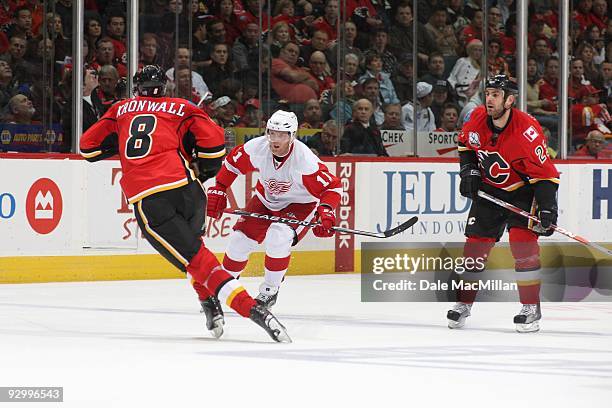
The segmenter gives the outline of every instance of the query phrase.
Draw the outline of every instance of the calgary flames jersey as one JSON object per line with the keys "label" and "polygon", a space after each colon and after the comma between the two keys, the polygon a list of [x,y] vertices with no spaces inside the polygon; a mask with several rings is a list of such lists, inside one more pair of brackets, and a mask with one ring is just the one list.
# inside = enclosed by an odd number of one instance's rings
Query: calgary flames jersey
{"label": "calgary flames jersey", "polygon": [[512,191],[528,183],[533,184],[542,180],[548,180],[555,183],[559,183],[559,174],[548,154],[546,140],[540,125],[532,116],[513,108],[507,125],[495,136],[493,123],[486,112],[485,106],[481,106],[474,109],[465,123],[459,137],[459,152],[473,150],[477,155],[483,182],[495,187],[508,191]]}
{"label": "calgary flames jersey", "polygon": [[294,141],[287,157],[280,163],[275,160],[269,147],[269,143],[266,137],[258,137],[233,149],[225,159],[216,181],[225,186],[229,186],[238,175],[258,171],[259,175],[255,190],[256,195],[267,208],[273,211],[278,211],[293,203],[310,203],[318,201],[336,208],[340,200],[341,188],[340,182],[305,144],[298,140]]}
{"label": "calgary flames jersey", "polygon": [[81,155],[89,161],[96,161],[119,153],[122,170],[121,186],[128,201],[132,203],[157,192],[180,187],[195,179],[195,175],[189,166],[193,149],[197,151],[198,159],[213,159],[222,157],[225,153],[224,138],[224,130],[217,125],[201,110],[183,99],[171,98],[136,97],[114,104],[100,120],[85,132],[80,141]]}

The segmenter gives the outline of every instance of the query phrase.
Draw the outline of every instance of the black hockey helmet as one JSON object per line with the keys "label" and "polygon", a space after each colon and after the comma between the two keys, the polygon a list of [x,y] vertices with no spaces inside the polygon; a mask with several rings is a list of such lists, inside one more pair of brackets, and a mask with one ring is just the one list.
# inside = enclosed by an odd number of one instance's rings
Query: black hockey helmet
{"label": "black hockey helmet", "polygon": [[134,88],[134,92],[141,96],[160,97],[165,95],[166,75],[160,66],[156,65],[147,65],[141,71],[136,73],[133,78]]}
{"label": "black hockey helmet", "polygon": [[495,75],[487,79],[485,85],[485,89],[490,88],[499,89],[504,91],[504,96],[513,95],[518,95],[518,87],[517,83],[513,81],[506,75],[501,74],[499,75]]}

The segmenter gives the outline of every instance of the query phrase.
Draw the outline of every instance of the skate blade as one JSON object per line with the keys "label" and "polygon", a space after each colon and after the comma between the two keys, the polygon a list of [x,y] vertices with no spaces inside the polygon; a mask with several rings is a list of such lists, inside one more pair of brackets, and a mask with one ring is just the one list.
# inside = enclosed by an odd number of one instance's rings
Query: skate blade
{"label": "skate blade", "polygon": [[448,323],[448,328],[453,329],[459,329],[464,327],[465,325],[465,319],[458,321],[450,320],[449,318]]}
{"label": "skate blade", "polygon": [[527,333],[536,332],[540,330],[540,328],[539,321],[534,321],[534,322],[526,324],[516,324],[516,331],[520,333]]}
{"label": "skate blade", "polygon": [[223,335],[224,331],[224,320],[223,316],[218,316],[214,318],[213,323],[213,327],[210,331],[210,332],[214,338],[218,339]]}
{"label": "skate blade", "polygon": [[288,334],[286,329],[275,317],[270,321],[269,326],[271,331],[270,335],[276,342],[283,343],[292,343],[292,340]]}

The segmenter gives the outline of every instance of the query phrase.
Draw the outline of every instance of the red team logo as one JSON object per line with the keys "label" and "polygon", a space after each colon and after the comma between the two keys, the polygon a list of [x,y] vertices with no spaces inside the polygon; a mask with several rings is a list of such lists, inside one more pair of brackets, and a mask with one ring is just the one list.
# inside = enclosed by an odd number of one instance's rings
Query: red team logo
{"label": "red team logo", "polygon": [[61,220],[63,205],[61,193],[57,185],[51,180],[47,178],[41,178],[34,183],[28,192],[26,200],[26,213],[28,221],[32,228],[39,234],[48,234],[54,230]]}
{"label": "red team logo", "polygon": [[496,184],[502,184],[506,182],[510,175],[510,166],[498,152],[491,152],[480,150],[478,154],[480,161],[480,165],[484,171],[487,178]]}
{"label": "red team logo", "polygon": [[269,179],[264,181],[265,186],[266,184],[266,188],[269,193],[274,196],[278,196],[288,192],[292,186],[292,182],[287,182],[279,181],[275,179]]}

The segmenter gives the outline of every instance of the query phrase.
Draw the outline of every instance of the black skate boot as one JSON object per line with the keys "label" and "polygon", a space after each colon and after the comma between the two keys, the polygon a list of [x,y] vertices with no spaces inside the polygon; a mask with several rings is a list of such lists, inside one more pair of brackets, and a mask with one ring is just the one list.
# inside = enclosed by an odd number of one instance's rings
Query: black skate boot
{"label": "black skate boot", "polygon": [[271,309],[275,304],[278,296],[279,287],[269,285],[264,282],[260,286],[259,290],[261,290],[259,294],[255,299],[259,304],[267,308],[267,309]]}
{"label": "black skate boot", "polygon": [[201,313],[204,313],[206,318],[206,327],[211,333],[215,338],[220,338],[223,333],[224,319],[224,315],[219,300],[215,297],[211,296],[206,299],[201,301],[200,301],[202,308]]}
{"label": "black skate boot", "polygon": [[541,309],[539,304],[523,304],[520,312],[514,318],[514,322],[516,325],[516,330],[521,333],[536,332],[540,330],[539,322],[541,318]]}
{"label": "black skate boot", "polygon": [[451,329],[461,328],[465,325],[465,321],[470,315],[472,304],[469,304],[461,302],[457,302],[452,309],[447,312],[448,326]]}
{"label": "black skate boot", "polygon": [[271,338],[277,342],[286,343],[291,343],[292,341],[285,328],[268,309],[258,303],[250,309],[250,319],[265,330],[269,334]]}

